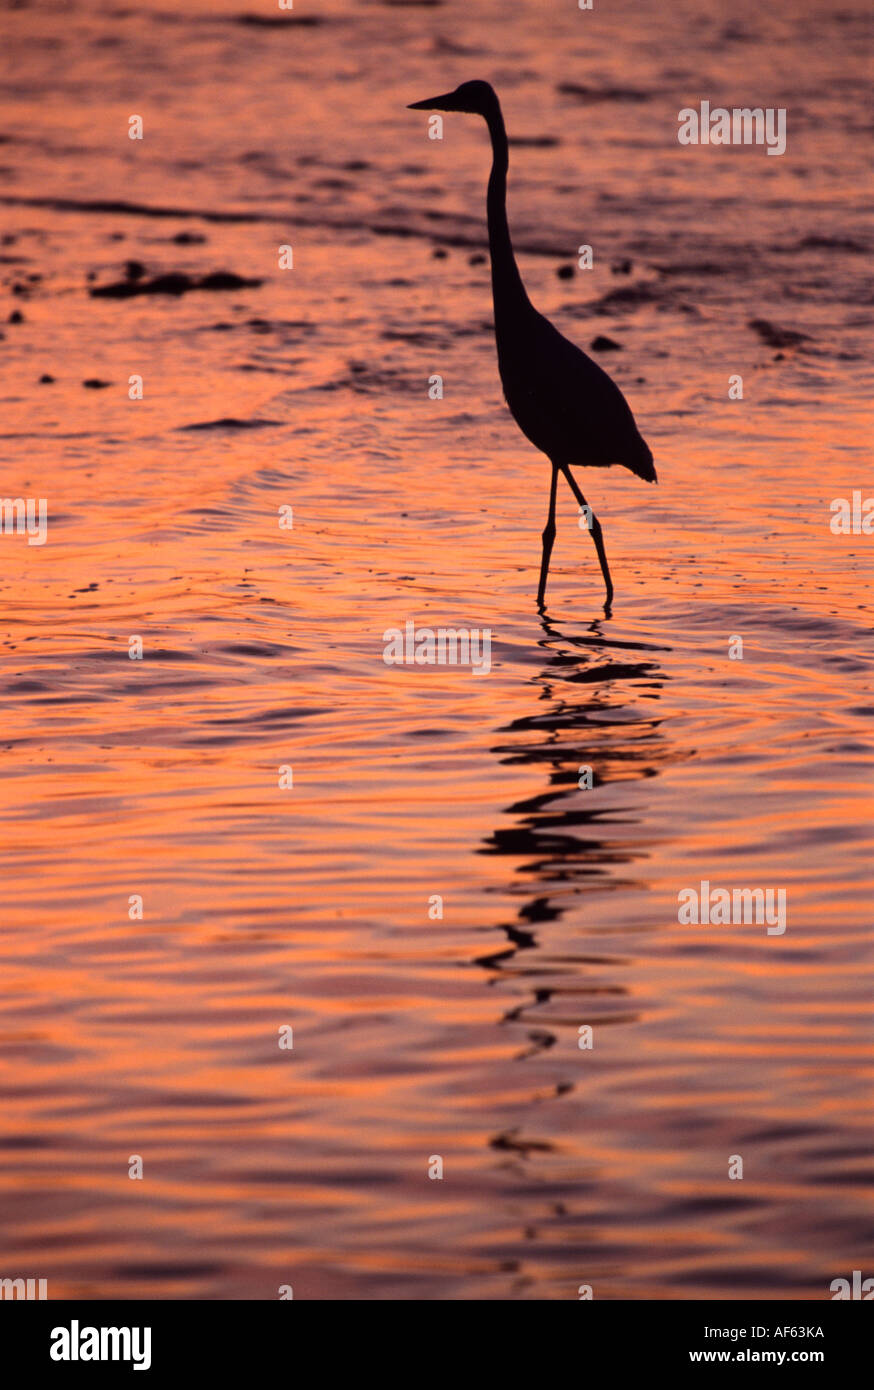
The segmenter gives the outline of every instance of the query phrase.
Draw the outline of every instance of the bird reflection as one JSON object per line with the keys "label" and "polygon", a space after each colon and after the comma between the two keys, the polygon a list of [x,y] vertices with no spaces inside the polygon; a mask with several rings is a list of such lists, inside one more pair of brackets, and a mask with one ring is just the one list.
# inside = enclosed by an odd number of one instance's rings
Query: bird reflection
{"label": "bird reflection", "polygon": [[[597,992],[623,996],[616,957],[589,954],[539,961],[521,954],[537,950],[549,924],[559,922],[590,890],[640,889],[640,878],[628,875],[627,867],[647,857],[647,845],[628,834],[628,827],[644,820],[646,797],[610,805],[609,789],[621,783],[644,783],[677,757],[662,729],[657,703],[665,678],[658,662],[659,647],[606,637],[602,619],[572,634],[559,629],[545,613],[540,620],[543,634],[538,643],[546,659],[531,684],[539,692],[532,712],[499,729],[500,740],[491,751],[504,763],[543,767],[544,789],[505,808],[511,823],[499,825],[484,842],[481,854],[504,856],[516,862],[504,893],[521,900],[514,920],[497,924],[507,942],[477,959],[496,985],[509,973],[532,980],[532,996],[503,1015],[506,1023],[529,1021],[529,1015],[561,988],[557,980],[568,976],[573,993],[580,993],[580,973],[599,966]],[[535,1051],[552,1045],[556,1038],[546,1030],[528,1036]],[[585,768],[591,768],[591,788],[580,786]],[[622,825],[622,835],[611,834],[611,827]]]}
{"label": "bird reflection", "polygon": [[[502,762],[543,768],[544,789],[505,808],[511,824],[498,826],[484,842],[480,853],[506,857],[514,863],[503,893],[520,900],[514,920],[495,924],[506,940],[474,962],[488,973],[490,985],[513,985],[513,1004],[500,1015],[500,1024],[525,1034],[516,1060],[523,1063],[554,1051],[557,1068],[545,1093],[539,1071],[535,1090],[520,1098],[514,1121],[488,1139],[502,1165],[517,1171],[552,1152],[551,1131],[543,1132],[541,1103],[550,1096],[556,1100],[576,1090],[575,1070],[563,1074],[566,1048],[555,1048],[563,1029],[576,1034],[580,1020],[601,1026],[631,1024],[638,1018],[622,976],[634,962],[615,950],[577,949],[578,933],[561,919],[582,906],[587,893],[639,890],[641,883],[627,869],[649,854],[643,830],[638,840],[628,829],[646,820],[644,784],[678,756],[662,730],[657,701],[666,677],[659,667],[657,646],[606,637],[602,619],[571,635],[541,613],[543,665],[530,682],[538,694],[532,712],[501,728],[493,752]],[[641,795],[610,805],[608,789],[621,783],[641,785]],[[580,788],[581,768],[592,768],[591,788]],[[525,1239],[537,1240],[537,1230],[526,1223]],[[551,1208],[553,1218],[565,1214],[559,1203]],[[590,933],[591,917],[579,931]],[[520,1275],[518,1289],[528,1281]]]}

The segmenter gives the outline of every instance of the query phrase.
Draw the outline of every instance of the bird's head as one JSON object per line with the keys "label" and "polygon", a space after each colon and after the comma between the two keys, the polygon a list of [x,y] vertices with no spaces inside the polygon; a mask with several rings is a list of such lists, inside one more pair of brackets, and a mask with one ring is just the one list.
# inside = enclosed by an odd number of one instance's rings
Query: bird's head
{"label": "bird's head", "polygon": [[493,88],[486,81],[474,80],[463,83],[452,92],[410,104],[408,109],[417,109],[478,114],[488,119],[489,114],[498,107],[498,100]]}

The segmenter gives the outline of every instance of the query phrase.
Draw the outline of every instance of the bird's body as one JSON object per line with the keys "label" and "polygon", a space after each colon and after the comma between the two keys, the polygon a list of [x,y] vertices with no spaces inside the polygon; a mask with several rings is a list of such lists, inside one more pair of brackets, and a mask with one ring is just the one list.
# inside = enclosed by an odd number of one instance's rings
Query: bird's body
{"label": "bird's body", "polygon": [[477,81],[463,83],[455,92],[412,104],[413,109],[433,109],[477,113],[487,121],[494,156],[486,195],[496,340],[500,376],[508,406],[521,431],[553,463],[549,518],[543,534],[543,550],[538,600],[542,609],[554,531],[557,473],[564,474],[581,507],[585,507],[607,587],[608,608],[613,592],[600,526],[570,472],[571,466],[624,466],[646,481],[657,481],[651,451],[641,436],[625,398],[610,377],[533,307],[525,290],[513,253],[506,212],[508,145],[501,108],[496,94],[488,83]]}
{"label": "bird's body", "polygon": [[522,325],[522,345],[517,345],[514,334],[508,344],[497,334],[499,371],[506,401],[520,429],[531,442],[557,464],[605,467],[621,463],[647,482],[656,479],[651,452],[638,431],[632,412],[620,390],[604,370],[559,331],[531,305]]}

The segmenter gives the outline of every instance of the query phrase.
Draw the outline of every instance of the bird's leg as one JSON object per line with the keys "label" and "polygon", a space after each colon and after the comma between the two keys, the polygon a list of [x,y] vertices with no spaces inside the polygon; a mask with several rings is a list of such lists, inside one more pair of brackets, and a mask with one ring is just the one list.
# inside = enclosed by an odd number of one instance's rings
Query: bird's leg
{"label": "bird's leg", "polygon": [[589,528],[596,548],[606,587],[606,595],[605,606],[609,609],[613,596],[613,587],[605,551],[601,526],[594,513],[586,502],[584,497],[570,471],[569,466],[563,465],[562,470],[573,492],[580,507],[586,508],[590,524]]}
{"label": "bird's leg", "polygon": [[553,463],[550,492],[549,513],[547,524],[542,533],[542,540],[543,544],[541,570],[538,594],[538,608],[543,610],[544,606],[546,582],[556,529],[555,524],[555,517],[557,486],[558,469],[557,465]]}

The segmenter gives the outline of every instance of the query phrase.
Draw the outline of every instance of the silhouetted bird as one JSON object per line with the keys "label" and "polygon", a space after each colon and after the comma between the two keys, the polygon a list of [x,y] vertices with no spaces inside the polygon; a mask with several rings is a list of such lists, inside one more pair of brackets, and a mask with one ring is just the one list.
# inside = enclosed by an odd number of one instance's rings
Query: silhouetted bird
{"label": "silhouetted bird", "polygon": [[533,307],[527,295],[515,261],[506,215],[506,182],[508,166],[508,143],[500,105],[494,89],[485,81],[469,81],[453,92],[411,104],[409,108],[478,114],[486,118],[494,156],[486,195],[498,364],[506,401],[523,434],[553,463],[548,520],[542,536],[543,545],[538,604],[543,610],[546,581],[555,533],[555,510],[558,473],[564,474],[581,508],[585,509],[606,585],[608,610],[614,593],[599,523],[570,472],[571,465],[602,466],[621,464],[646,481],[657,481],[651,451],[640,434],[625,398],[609,376]]}

